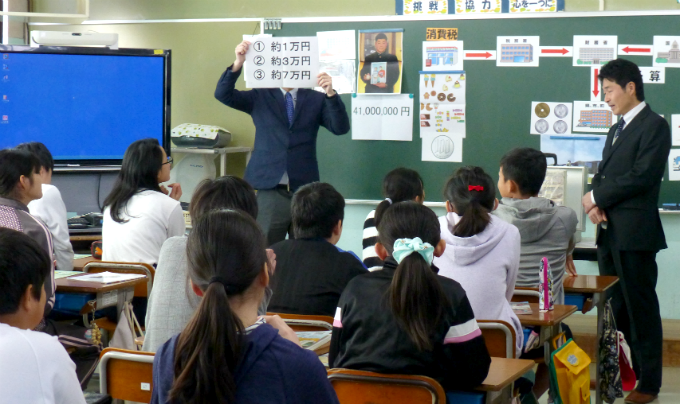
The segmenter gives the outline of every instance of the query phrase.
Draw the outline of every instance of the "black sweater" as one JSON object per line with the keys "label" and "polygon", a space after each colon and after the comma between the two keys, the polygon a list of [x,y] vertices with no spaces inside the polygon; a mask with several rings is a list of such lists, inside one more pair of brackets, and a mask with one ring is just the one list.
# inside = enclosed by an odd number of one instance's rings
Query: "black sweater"
{"label": "black sweater", "polygon": [[420,352],[392,314],[387,297],[387,293],[397,266],[390,256],[382,269],[359,276],[350,281],[340,299],[336,313],[329,357],[330,368],[345,368],[385,373],[424,375],[436,379],[448,390],[470,389],[480,384],[487,376],[491,360],[467,297],[462,287],[454,280],[437,276],[449,301],[440,322],[432,336],[433,350]]}

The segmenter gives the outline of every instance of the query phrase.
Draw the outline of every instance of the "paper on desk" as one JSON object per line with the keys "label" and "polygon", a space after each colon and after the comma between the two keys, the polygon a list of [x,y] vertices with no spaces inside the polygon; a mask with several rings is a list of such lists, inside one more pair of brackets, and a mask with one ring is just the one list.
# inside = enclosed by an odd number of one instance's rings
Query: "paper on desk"
{"label": "paper on desk", "polygon": [[96,282],[106,284],[116,283],[145,277],[145,275],[141,274],[128,274],[114,273],[106,271],[107,272],[95,273],[89,274],[72,278],[72,280],[88,282]]}
{"label": "paper on desk", "polygon": [[78,271],[63,271],[55,270],[55,279],[59,279],[69,277],[75,275],[82,274],[82,272]]}
{"label": "paper on desk", "polygon": [[89,254],[74,254],[74,259],[78,259],[87,258],[92,256],[91,253],[87,253]]}

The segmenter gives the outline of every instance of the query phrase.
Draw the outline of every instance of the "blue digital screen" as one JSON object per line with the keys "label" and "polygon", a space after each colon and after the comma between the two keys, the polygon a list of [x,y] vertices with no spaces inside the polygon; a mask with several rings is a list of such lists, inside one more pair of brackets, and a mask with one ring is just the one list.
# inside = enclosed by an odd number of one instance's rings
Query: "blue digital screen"
{"label": "blue digital screen", "polygon": [[127,147],[136,140],[149,137],[158,139],[163,145],[164,115],[164,58],[150,56],[87,55],[17,53],[2,53],[0,76],[0,148],[13,147],[23,142],[36,141],[44,143],[51,152],[55,160],[98,160],[121,159]]}

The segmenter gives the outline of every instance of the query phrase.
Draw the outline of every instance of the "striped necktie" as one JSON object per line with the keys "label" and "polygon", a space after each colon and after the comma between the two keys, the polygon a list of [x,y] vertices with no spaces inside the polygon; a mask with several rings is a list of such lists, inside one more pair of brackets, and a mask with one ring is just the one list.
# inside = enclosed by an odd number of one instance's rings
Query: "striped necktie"
{"label": "striped necktie", "polygon": [[285,96],[285,103],[288,121],[289,121],[289,125],[292,125],[294,116],[294,105],[292,96],[290,92],[287,92]]}
{"label": "striped necktie", "polygon": [[625,125],[625,122],[623,118],[622,117],[619,121],[615,134],[615,135],[612,142],[612,146],[613,146],[619,137]]}

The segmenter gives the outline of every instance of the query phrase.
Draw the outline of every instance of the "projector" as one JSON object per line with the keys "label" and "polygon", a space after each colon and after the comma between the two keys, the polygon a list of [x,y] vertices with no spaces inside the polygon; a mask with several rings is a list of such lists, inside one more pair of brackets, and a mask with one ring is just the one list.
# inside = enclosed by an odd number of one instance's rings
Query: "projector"
{"label": "projector", "polygon": [[111,49],[118,49],[118,33],[103,33],[89,32],[85,33],[73,32],[47,31],[36,31],[31,32],[31,47],[46,46],[105,46]]}

